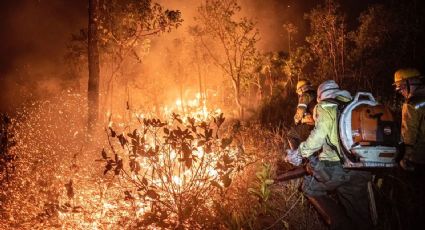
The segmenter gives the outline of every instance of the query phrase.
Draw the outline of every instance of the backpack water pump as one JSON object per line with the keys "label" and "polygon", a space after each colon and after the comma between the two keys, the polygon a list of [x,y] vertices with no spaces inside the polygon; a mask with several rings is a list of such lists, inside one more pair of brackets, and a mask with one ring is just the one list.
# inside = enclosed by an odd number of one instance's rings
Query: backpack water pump
{"label": "backpack water pump", "polygon": [[393,167],[397,165],[395,160],[398,154],[397,147],[397,139],[396,124],[390,110],[386,107],[375,100],[371,93],[367,92],[358,92],[352,100],[341,109],[339,116],[339,133],[341,145],[343,165],[346,168],[363,168],[386,167]]}

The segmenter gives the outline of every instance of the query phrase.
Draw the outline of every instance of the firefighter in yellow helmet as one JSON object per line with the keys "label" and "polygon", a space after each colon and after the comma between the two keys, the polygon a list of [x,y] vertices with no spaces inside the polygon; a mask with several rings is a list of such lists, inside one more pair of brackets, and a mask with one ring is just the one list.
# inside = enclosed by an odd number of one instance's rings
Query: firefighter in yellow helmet
{"label": "firefighter in yellow helmet", "polygon": [[296,87],[296,92],[298,95],[298,103],[296,113],[294,117],[294,120],[296,125],[301,124],[305,124],[313,126],[314,125],[313,112],[314,107],[316,104],[316,94],[314,89],[312,85],[309,81],[305,80],[299,80]]}
{"label": "firefighter in yellow helmet", "polygon": [[316,93],[311,83],[307,80],[298,80],[296,87],[296,92],[298,96],[298,102],[295,115],[294,116],[295,127],[292,127],[288,133],[287,132],[289,144],[295,149],[299,144],[300,142],[306,140],[314,126],[313,112],[314,108],[317,103],[316,98]]}
{"label": "firefighter in yellow helmet", "polygon": [[425,88],[424,79],[420,72],[416,69],[410,68],[406,68],[397,70],[394,75],[394,84],[396,91],[402,95],[405,99],[402,109],[401,137],[405,147],[405,153],[403,158],[400,162],[400,166],[407,171],[413,171],[418,167],[425,169]]}
{"label": "firefighter in yellow helmet", "polygon": [[425,217],[425,186],[424,182],[425,174],[425,89],[424,78],[417,69],[409,68],[397,70],[394,75],[394,84],[396,91],[404,97],[405,101],[402,107],[401,138],[405,147],[404,155],[400,163],[401,168],[411,173],[406,174],[403,179],[410,187],[410,192],[406,194],[408,198],[400,199],[404,215],[401,220],[409,226],[421,226]]}

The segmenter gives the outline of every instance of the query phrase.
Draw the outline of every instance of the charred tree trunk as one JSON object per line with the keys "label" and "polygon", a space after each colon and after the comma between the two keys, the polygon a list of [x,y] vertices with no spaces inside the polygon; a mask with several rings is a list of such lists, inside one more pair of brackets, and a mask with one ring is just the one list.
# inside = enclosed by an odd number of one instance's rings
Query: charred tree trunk
{"label": "charred tree trunk", "polygon": [[100,70],[99,65],[98,37],[97,25],[98,21],[98,8],[99,4],[98,0],[89,0],[89,6],[88,11],[89,15],[88,28],[88,66],[89,70],[88,87],[88,125],[89,131],[93,131],[93,128],[96,123],[98,118],[99,100],[99,74]]}

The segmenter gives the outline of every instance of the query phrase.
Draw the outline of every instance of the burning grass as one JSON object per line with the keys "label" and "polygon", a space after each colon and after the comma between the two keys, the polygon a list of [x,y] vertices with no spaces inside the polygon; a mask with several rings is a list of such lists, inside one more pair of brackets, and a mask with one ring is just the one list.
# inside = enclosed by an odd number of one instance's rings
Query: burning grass
{"label": "burning grass", "polygon": [[[139,114],[130,122],[113,122],[107,127],[100,127],[96,133],[88,135],[85,129],[85,101],[80,95],[67,92],[54,99],[29,105],[12,121],[17,145],[9,150],[16,156],[13,173],[1,189],[3,199],[1,208],[2,228],[9,229],[242,229],[280,229],[284,226],[291,228],[319,227],[316,213],[306,205],[298,191],[298,182],[279,184],[273,183],[272,179],[278,168],[282,166],[281,153],[283,146],[282,133],[266,131],[257,125],[225,120],[223,114],[213,113],[196,119],[171,113],[170,119],[159,119]],[[300,215],[316,217],[313,221],[301,220]]]}

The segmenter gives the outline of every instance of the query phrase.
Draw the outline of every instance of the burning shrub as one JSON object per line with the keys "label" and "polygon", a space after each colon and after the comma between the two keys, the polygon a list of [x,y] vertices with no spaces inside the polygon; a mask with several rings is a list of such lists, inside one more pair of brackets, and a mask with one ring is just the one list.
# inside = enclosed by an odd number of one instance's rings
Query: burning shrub
{"label": "burning shrub", "polygon": [[0,228],[9,229],[57,228],[74,229],[152,229],[156,228],[175,229],[241,229],[260,228],[272,225],[271,221],[278,221],[276,226],[288,220],[285,215],[281,215],[296,204],[297,213],[312,215],[299,200],[295,186],[287,187],[270,184],[281,155],[281,135],[267,131],[258,126],[225,121],[223,114],[211,116],[205,120],[171,114],[170,120],[148,119],[137,115],[135,120],[106,128],[106,135],[103,130],[88,136],[85,127],[86,102],[80,95],[65,93],[54,99],[32,104],[24,108],[17,118],[13,119],[13,130],[17,144],[8,152],[17,158],[12,162],[15,169],[1,189],[2,195],[2,204]]}
{"label": "burning shrub", "polygon": [[[146,228],[148,226],[180,228],[195,227],[200,228],[211,227],[219,222],[213,218],[216,216],[213,209],[214,200],[231,185],[233,177],[245,167],[252,159],[244,153],[243,148],[237,144],[237,125],[227,137],[222,137],[220,128],[225,120],[222,114],[213,118],[211,122],[197,122],[192,118],[188,118],[185,124],[179,115],[173,114],[171,122],[164,122],[158,119],[147,119],[139,120],[140,126],[128,133],[118,134],[110,127],[108,133],[110,138],[110,149],[102,151],[102,157],[105,164],[105,174],[111,172],[122,179],[121,186],[125,199],[133,205],[140,220],[134,222],[134,226]],[[115,144],[111,140],[116,140]]]}

